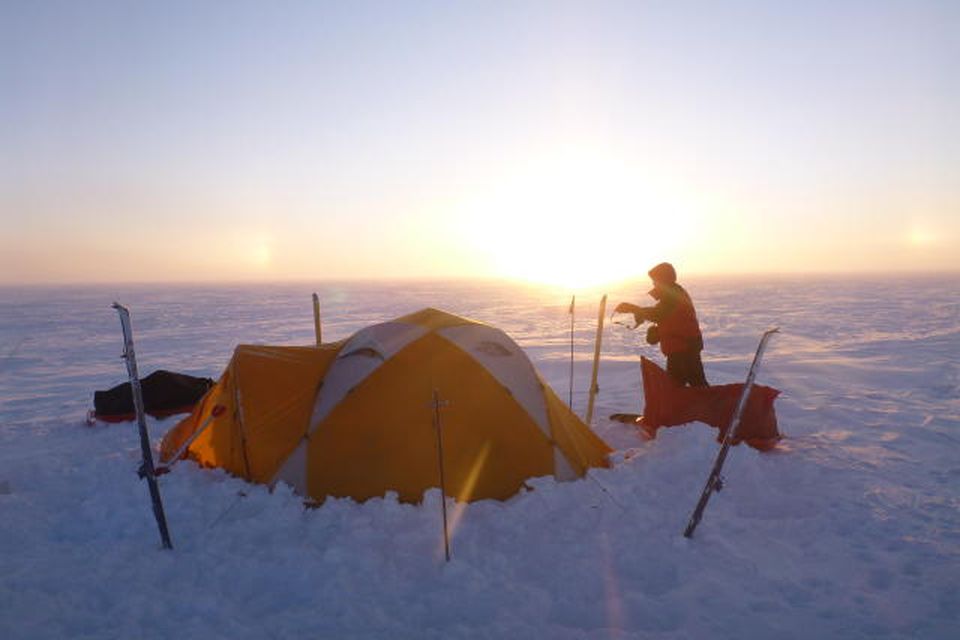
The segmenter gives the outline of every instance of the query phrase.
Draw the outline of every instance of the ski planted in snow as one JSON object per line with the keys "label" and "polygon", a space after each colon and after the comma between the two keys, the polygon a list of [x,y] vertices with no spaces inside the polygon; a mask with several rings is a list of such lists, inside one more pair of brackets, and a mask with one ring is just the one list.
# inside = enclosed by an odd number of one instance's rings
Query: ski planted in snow
{"label": "ski planted in snow", "polygon": [[599,391],[598,382],[598,374],[601,350],[602,336],[607,298],[605,293],[601,299],[598,316],[598,323],[595,341],[595,347],[589,394],[588,406],[585,423],[589,426],[591,422],[593,414],[595,399]]}
{"label": "ski planted in snow", "polygon": [[568,405],[572,411],[574,364],[574,340],[575,318],[575,296],[573,294],[568,311],[570,316],[570,365],[569,388]]}
{"label": "ski planted in snow", "polygon": [[315,337],[317,346],[321,346],[322,344],[321,316],[320,311],[320,303],[318,293],[313,293],[312,295],[314,319]]}
{"label": "ski planted in snow", "polygon": [[173,549],[168,530],[156,476],[149,437],[147,430],[142,391],[138,374],[132,334],[132,329],[129,310],[115,301],[112,306],[117,310],[120,317],[124,340],[124,350],[123,354],[131,384],[132,393],[137,420],[142,454],[142,463],[137,475],[147,480],[154,514],[160,533],[163,549]]}
{"label": "ski planted in snow", "polygon": [[758,370],[760,362],[769,340],[780,329],[774,328],[764,333],[758,346],[746,380],[730,424],[726,431],[719,451],[698,502],[691,516],[683,535],[688,538],[692,536],[701,519],[707,504],[713,492],[718,492],[722,489],[723,483],[721,472],[734,436],[740,425],[741,417],[746,404]]}

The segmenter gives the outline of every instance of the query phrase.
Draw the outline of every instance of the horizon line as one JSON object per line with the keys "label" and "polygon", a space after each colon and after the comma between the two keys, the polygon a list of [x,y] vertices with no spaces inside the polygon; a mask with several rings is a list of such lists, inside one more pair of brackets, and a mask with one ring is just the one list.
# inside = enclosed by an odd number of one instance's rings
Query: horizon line
{"label": "horizon line", "polygon": [[[522,286],[544,287],[554,289],[592,289],[608,286],[615,286],[648,279],[645,273],[593,285],[570,287],[554,283],[545,283],[523,279],[484,275],[432,276],[394,276],[320,277],[296,276],[269,278],[246,278],[146,280],[44,280],[20,282],[0,282],[0,289],[28,288],[135,286],[222,286],[338,284],[423,283],[469,283],[508,284]],[[938,277],[960,276],[960,267],[953,269],[869,270],[750,271],[684,271],[678,281],[721,278],[744,279],[766,278],[777,279],[858,277],[864,279],[883,278]]]}

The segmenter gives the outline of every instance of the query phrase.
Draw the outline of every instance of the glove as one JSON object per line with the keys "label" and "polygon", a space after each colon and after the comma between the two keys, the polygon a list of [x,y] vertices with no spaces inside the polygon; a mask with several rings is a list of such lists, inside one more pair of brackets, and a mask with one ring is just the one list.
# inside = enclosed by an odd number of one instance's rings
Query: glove
{"label": "glove", "polygon": [[651,345],[659,344],[660,340],[659,333],[659,329],[658,325],[654,324],[647,329],[646,336],[646,342]]}
{"label": "glove", "polygon": [[632,303],[622,302],[617,305],[614,310],[614,313],[628,313],[634,315],[634,324],[633,328],[635,329],[644,322],[640,308]]}

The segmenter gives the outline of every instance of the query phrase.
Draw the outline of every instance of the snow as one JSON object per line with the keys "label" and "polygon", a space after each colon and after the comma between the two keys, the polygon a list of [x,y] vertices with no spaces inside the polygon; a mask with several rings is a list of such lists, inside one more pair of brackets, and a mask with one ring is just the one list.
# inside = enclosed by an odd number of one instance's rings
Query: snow
{"label": "snow", "polygon": [[[707,279],[686,282],[698,305],[705,334],[707,375],[716,383],[742,381],[762,330],[780,325],[757,380],[784,391],[776,406],[786,439],[778,452],[762,454],[740,445],[730,452],[724,490],[712,499],[693,540],[681,535],[717,450],[713,431],[700,423],[666,430],[650,443],[604,415],[640,409],[639,354],[659,356],[622,325],[606,327],[594,429],[616,449],[614,466],[571,484],[535,478],[531,490],[504,502],[450,503],[452,520],[452,562],[444,563],[439,492],[433,490],[419,506],[399,504],[393,495],[359,504],[339,499],[309,510],[287,489],[269,490],[186,462],[159,480],[175,549],[161,551],[145,483],[136,478],[140,450],[134,424],[84,426],[93,391],[125,381],[119,320],[109,304],[117,299],[131,310],[141,373],[163,368],[216,378],[237,343],[310,344],[314,338],[310,292],[320,292],[326,340],[340,339],[367,325],[430,305],[492,323],[516,338],[561,397],[566,398],[569,366],[568,292],[491,283],[406,283],[105,287],[0,289],[0,638],[451,638],[960,638],[960,307],[957,276],[897,278]],[[593,348],[598,292],[578,292],[574,410],[584,414]],[[610,293],[611,307],[621,300],[641,301],[647,283],[637,282]],[[154,444],[178,419],[148,421]]]}

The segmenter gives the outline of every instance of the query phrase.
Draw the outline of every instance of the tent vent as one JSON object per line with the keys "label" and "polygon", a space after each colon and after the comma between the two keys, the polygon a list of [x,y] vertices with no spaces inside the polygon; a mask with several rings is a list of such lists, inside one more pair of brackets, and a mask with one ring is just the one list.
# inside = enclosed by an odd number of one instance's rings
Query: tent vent
{"label": "tent vent", "polygon": [[499,343],[491,341],[482,341],[475,348],[476,351],[489,356],[498,357],[505,357],[513,355],[511,351]]}

